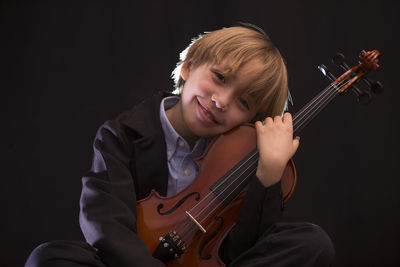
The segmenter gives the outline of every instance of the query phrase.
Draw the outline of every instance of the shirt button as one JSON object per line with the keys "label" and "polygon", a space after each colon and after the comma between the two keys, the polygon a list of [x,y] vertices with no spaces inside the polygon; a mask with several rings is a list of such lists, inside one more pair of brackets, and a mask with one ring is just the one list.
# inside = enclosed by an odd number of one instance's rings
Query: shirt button
{"label": "shirt button", "polygon": [[185,175],[188,176],[190,175],[190,170],[189,169],[185,169],[184,172]]}
{"label": "shirt button", "polygon": [[180,147],[184,147],[185,145],[183,141],[179,141],[179,145]]}
{"label": "shirt button", "polygon": [[167,153],[168,158],[169,157],[171,156],[171,152],[169,150]]}

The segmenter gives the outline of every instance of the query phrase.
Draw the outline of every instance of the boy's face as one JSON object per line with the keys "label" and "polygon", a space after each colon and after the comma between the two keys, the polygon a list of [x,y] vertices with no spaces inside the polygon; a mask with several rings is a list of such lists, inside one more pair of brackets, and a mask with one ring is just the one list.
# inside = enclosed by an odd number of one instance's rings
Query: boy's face
{"label": "boy's face", "polygon": [[182,67],[182,77],[185,81],[181,96],[180,106],[183,120],[180,124],[185,129],[181,129],[181,133],[190,137],[201,136],[210,137],[227,131],[235,127],[244,122],[250,121],[255,115],[256,111],[252,100],[248,98],[242,98],[239,93],[246,89],[251,81],[255,78],[256,72],[260,63],[256,60],[251,60],[238,69],[235,73],[228,73],[229,66],[222,64],[218,65],[204,64],[194,67],[186,61]]}

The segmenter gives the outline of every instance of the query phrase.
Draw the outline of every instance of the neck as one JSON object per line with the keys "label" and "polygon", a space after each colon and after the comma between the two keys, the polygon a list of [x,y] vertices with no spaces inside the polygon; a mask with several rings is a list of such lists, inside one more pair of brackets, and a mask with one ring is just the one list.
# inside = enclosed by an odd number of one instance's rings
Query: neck
{"label": "neck", "polygon": [[193,148],[195,144],[199,137],[192,134],[190,130],[187,127],[184,122],[183,113],[181,109],[181,102],[179,99],[179,102],[171,108],[167,110],[166,111],[166,115],[169,121],[177,133],[183,138],[184,138],[191,148]]}
{"label": "neck", "polygon": [[311,120],[319,114],[337,95],[339,95],[340,91],[336,85],[331,84],[318,94],[308,103],[293,116],[293,135],[298,136],[302,129],[311,122]]}

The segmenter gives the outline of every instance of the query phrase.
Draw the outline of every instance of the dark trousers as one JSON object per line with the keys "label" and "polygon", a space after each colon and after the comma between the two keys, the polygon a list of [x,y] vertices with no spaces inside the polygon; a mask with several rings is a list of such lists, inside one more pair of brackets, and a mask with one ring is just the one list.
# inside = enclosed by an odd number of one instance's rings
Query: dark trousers
{"label": "dark trousers", "polygon": [[[229,267],[272,266],[328,266],[332,264],[334,256],[334,249],[331,241],[327,234],[319,226],[308,223],[277,223],[272,226],[262,235],[254,246],[236,258],[228,265]],[[106,266],[97,255],[95,249],[88,244],[83,242],[73,241],[53,241],[41,245],[32,252],[27,261],[25,267],[64,267],[83,266],[106,267]]]}

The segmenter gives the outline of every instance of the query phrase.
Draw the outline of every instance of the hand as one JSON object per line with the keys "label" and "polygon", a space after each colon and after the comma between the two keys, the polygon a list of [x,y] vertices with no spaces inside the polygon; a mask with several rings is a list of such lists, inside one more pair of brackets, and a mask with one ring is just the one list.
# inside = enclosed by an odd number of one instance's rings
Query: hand
{"label": "hand", "polygon": [[279,181],[288,162],[294,155],[299,145],[299,137],[293,138],[293,132],[292,117],[290,113],[285,113],[283,118],[277,116],[273,119],[270,117],[266,118],[264,126],[259,120],[255,124],[257,135],[257,145],[259,153],[259,160],[256,174],[264,186],[267,187]]}

